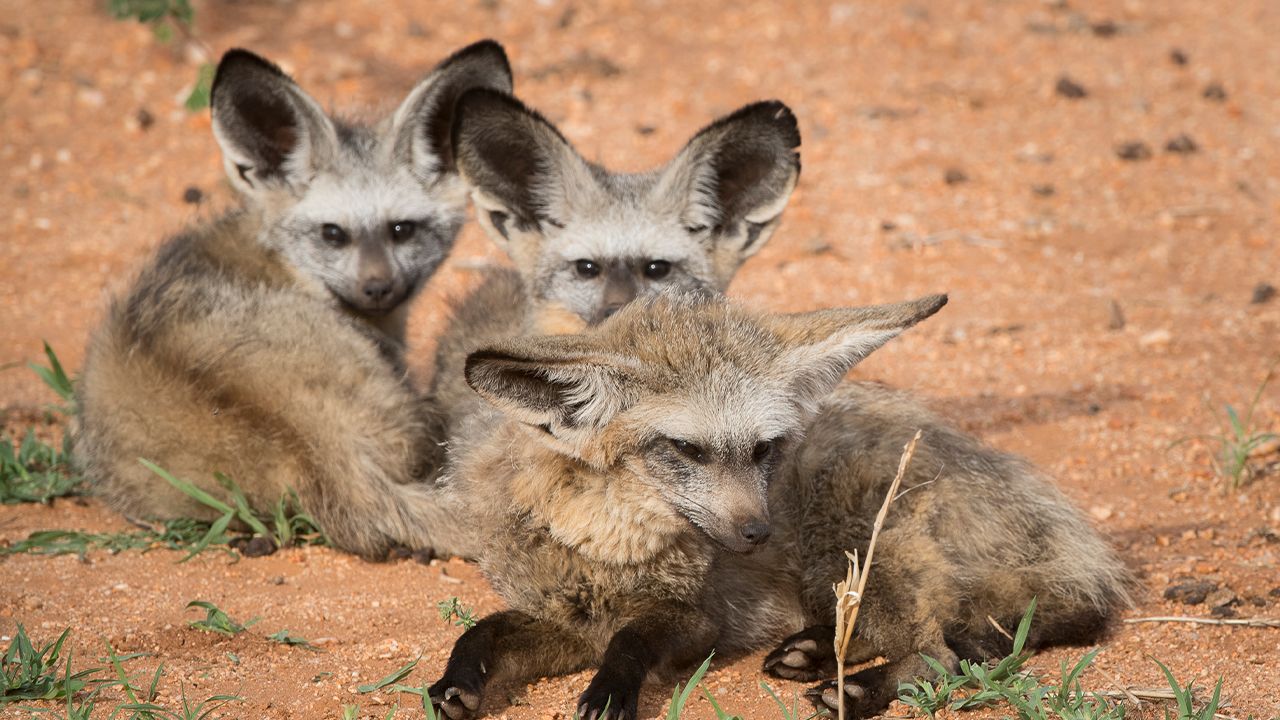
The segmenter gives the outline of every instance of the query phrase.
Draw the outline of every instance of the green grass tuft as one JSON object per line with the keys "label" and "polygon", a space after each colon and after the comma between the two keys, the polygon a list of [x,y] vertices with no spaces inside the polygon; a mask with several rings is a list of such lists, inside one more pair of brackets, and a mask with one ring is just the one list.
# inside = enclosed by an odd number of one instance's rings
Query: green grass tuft
{"label": "green grass tuft", "polygon": [[225,612],[212,603],[207,601],[196,600],[188,603],[186,607],[189,609],[194,607],[206,610],[206,619],[188,622],[189,627],[199,630],[221,634],[227,636],[233,636],[243,632],[249,627],[256,623],[260,618],[255,617],[242,624],[234,620]]}

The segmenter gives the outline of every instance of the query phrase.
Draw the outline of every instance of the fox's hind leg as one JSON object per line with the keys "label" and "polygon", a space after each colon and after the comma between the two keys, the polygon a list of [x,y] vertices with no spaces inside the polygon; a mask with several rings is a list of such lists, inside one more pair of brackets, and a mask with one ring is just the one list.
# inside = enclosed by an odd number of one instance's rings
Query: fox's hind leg
{"label": "fox's hind leg", "polygon": [[[832,625],[815,625],[807,628],[783,640],[764,660],[764,671],[779,678],[809,682],[832,676],[837,670],[833,641],[835,629]],[[874,659],[878,654],[872,645],[857,636],[851,638],[846,657],[846,664],[855,665]]]}
{"label": "fox's hind leg", "polygon": [[[935,659],[950,671],[958,670],[958,658],[945,642],[940,626],[935,622],[928,622],[924,628],[913,627],[913,623],[903,622],[899,636],[905,641],[894,648],[882,651],[888,662],[845,676],[844,686],[846,718],[870,717],[881,712],[897,697],[899,684],[932,674],[932,670],[921,655],[926,655]],[[836,711],[838,687],[834,678],[810,689],[805,694],[817,708]],[[869,644],[858,645],[856,641],[847,662],[852,664],[857,658],[853,657],[853,649],[868,648]]]}

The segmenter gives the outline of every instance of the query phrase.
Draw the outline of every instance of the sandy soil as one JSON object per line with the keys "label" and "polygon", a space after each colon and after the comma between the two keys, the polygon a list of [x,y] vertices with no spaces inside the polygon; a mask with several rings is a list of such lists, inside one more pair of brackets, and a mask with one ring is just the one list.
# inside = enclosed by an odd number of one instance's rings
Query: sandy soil
{"label": "sandy soil", "polygon": [[[1238,596],[1237,616],[1280,616],[1280,474],[1227,494],[1212,470],[1208,443],[1172,441],[1222,429],[1221,403],[1245,404],[1280,350],[1280,300],[1251,303],[1256,284],[1280,284],[1280,6],[1271,0],[1044,2],[662,2],[655,0],[482,0],[452,3],[196,0],[196,34],[215,51],[245,45],[279,61],[318,97],[341,107],[394,103],[437,58],[484,35],[501,39],[512,56],[519,94],[554,120],[588,157],[627,170],[664,162],[701,124],[750,100],[778,96],[794,108],[803,126],[804,175],[779,236],[741,273],[732,293],[760,306],[793,309],[888,300],[946,289],[953,300],[944,313],[870,359],[862,373],[915,389],[966,428],[1045,467],[1111,538],[1143,580],[1134,616],[1210,613],[1161,598],[1181,578],[1211,579]],[[146,28],[110,20],[96,2],[0,0],[0,366],[37,358],[44,338],[75,368],[103,305],[166,235],[231,203],[207,118],[180,107],[201,57],[181,44],[163,45]],[[353,692],[421,654],[416,684],[436,678],[458,631],[436,617],[435,602],[454,595],[483,613],[501,604],[474,568],[460,562],[368,564],[330,550],[303,549],[236,563],[215,552],[178,566],[175,553],[0,558],[0,636],[22,622],[40,639],[73,627],[72,647],[84,661],[101,656],[103,638],[123,652],[148,652],[135,669],[166,663],[165,700],[230,691],[246,697],[235,717],[335,718],[347,702],[381,718],[392,698]],[[1225,676],[1231,717],[1280,717],[1280,630],[1144,623],[1120,627],[1084,680],[1095,688],[1162,685],[1152,654],[1184,678]],[[416,308],[412,328],[415,362],[426,377],[443,298],[467,288],[474,263],[499,256],[473,226]],[[51,507],[0,507],[0,542],[13,542],[40,528],[117,529],[124,523],[95,502],[58,501]],[[717,664],[706,683],[726,708],[751,718],[778,716],[760,688],[759,655]],[[512,689],[489,707],[497,718],[564,718],[587,674]],[[11,431],[51,399],[29,372],[0,371],[0,405]],[[211,599],[238,618],[262,617],[251,632],[229,640],[186,629],[185,603]],[[261,637],[282,628],[322,643],[322,653],[282,647]],[[1279,383],[1262,398],[1256,424],[1280,431]],[[645,716],[659,715],[671,688],[654,687],[642,703]],[[1145,142],[1150,158],[1123,160],[1117,146]],[[1033,665],[1048,671],[1079,650],[1043,654]],[[1197,151],[1166,152],[1166,143],[1185,133]],[[1086,92],[1074,99],[1055,90],[1064,75]],[[691,717],[713,716],[700,699]],[[183,202],[192,186],[204,201]]]}

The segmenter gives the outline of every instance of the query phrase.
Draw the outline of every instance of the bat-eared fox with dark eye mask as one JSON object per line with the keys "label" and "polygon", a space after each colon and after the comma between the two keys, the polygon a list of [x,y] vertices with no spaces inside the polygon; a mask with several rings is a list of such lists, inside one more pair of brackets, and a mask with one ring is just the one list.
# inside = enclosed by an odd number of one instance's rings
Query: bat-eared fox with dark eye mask
{"label": "bat-eared fox with dark eye mask", "polygon": [[833,391],[850,368],[883,343],[943,307],[944,295],[891,305],[784,315],[752,314],[707,291],[641,298],[584,334],[511,337],[469,355],[465,381],[495,409],[479,413],[451,450],[450,491],[485,500],[469,509],[487,533],[479,564],[510,609],[485,618],[459,638],[431,697],[450,719],[477,714],[489,685],[599,667],[578,703],[583,718],[634,718],[644,679],[686,669],[713,651],[730,654],[775,646],[766,668],[783,677],[818,680],[834,673],[832,581],[843,576],[846,550],[865,552],[871,528],[903,443],[920,427],[930,442],[922,446],[881,539],[849,661],[857,664],[882,655],[889,662],[850,677],[850,706],[857,716],[873,714],[890,702],[900,682],[927,671],[921,652],[955,668],[958,659],[1008,651],[1009,643],[989,622],[1015,623],[1033,596],[1041,603],[1031,644],[1096,638],[1124,595],[1125,572],[1080,514],[1049,484],[1019,462],[976,444],[890,391],[858,395],[858,406]]}
{"label": "bat-eared fox with dark eye mask", "polygon": [[443,528],[455,517],[420,479],[439,463],[438,424],[409,383],[401,356],[409,302],[446,257],[465,218],[466,191],[456,169],[449,137],[457,97],[474,88],[511,91],[511,73],[503,48],[486,40],[456,52],[425,77],[391,115],[372,125],[331,117],[276,66],[244,49],[227,52],[218,65],[211,96],[213,128],[229,179],[242,198],[239,208],[175,236],[162,246],[124,296],[115,300],[91,341],[80,390],[81,412],[75,448],[87,475],[115,508],[137,518],[210,517],[210,511],[140,465],[142,457],[218,496],[224,495],[213,474],[221,471],[238,483],[254,509],[266,511],[291,489],[335,545],[369,558],[381,558],[392,545],[443,552],[468,552],[464,530]]}
{"label": "bat-eared fox with dark eye mask", "polygon": [[[833,324],[840,311],[762,321],[796,346],[780,350],[714,301],[647,300],[621,322],[577,338],[519,338],[532,333],[570,333],[598,324],[634,298],[648,298],[671,286],[723,291],[740,265],[770,239],[797,178],[799,135],[794,117],[779,102],[750,105],[700,131],[670,164],[650,174],[617,176],[582,160],[549,122],[510,97],[475,90],[461,99],[454,127],[455,153],[487,233],[513,258],[515,269],[494,271],[460,304],[440,344],[434,390],[453,428],[456,489],[477,497],[511,499],[511,511],[478,523],[497,532],[481,564],[512,607],[464,635],[433,695],[451,718],[471,716],[489,680],[563,673],[599,663],[600,670],[581,700],[584,712],[631,717],[645,675],[703,659],[713,646],[721,653],[771,647],[766,673],[814,682],[834,676],[832,583],[844,577],[846,549],[865,553],[874,519],[905,443],[920,429],[924,432],[883,536],[849,659],[851,665],[883,656],[888,663],[851,675],[845,687],[851,716],[875,714],[895,697],[898,683],[929,672],[922,651],[954,669],[959,660],[1007,653],[1010,643],[990,622],[1013,628],[1033,596],[1039,601],[1031,646],[1092,641],[1128,602],[1129,572],[1070,502],[1036,468],[956,430],[907,394],[872,382],[836,381],[857,358],[839,339],[859,326]],[[830,357],[847,353],[818,380],[769,357]],[[803,391],[777,396],[776,385],[758,379],[742,390],[744,365],[784,383],[788,372]],[[759,356],[745,363],[710,339],[732,337],[758,344]],[[827,681],[808,695],[817,705],[835,708],[835,683]],[[480,394],[513,417],[498,433]],[[769,477],[767,514],[750,488]]]}

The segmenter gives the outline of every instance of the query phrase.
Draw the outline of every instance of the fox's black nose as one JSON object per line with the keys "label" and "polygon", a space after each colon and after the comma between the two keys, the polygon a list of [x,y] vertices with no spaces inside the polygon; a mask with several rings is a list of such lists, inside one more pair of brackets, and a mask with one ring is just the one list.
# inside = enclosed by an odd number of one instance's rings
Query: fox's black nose
{"label": "fox's black nose", "polygon": [[364,282],[362,286],[362,292],[367,299],[372,302],[381,302],[387,298],[392,292],[392,284],[390,280],[378,279],[372,279]]}
{"label": "fox's black nose", "polygon": [[758,545],[763,543],[771,536],[771,529],[766,523],[754,522],[745,525],[740,528],[740,533],[744,540],[753,545]]}

